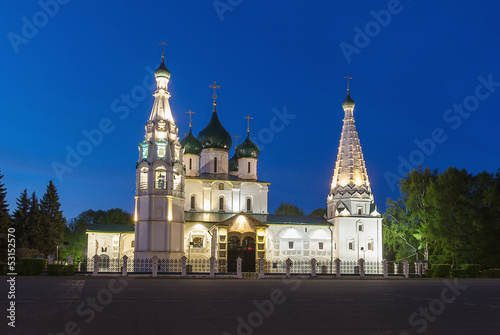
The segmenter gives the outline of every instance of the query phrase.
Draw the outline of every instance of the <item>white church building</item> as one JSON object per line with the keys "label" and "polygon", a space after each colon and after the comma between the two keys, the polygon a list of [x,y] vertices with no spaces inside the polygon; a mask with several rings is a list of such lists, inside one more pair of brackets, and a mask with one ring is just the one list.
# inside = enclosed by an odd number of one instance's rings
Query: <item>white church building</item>
{"label": "white church building", "polygon": [[138,258],[179,258],[185,255],[193,259],[208,259],[212,256],[221,261],[226,259],[229,271],[236,267],[236,258],[242,257],[244,271],[255,271],[255,261],[262,258],[268,261],[283,260],[303,260],[332,261],[337,258],[343,261],[356,261],[361,258],[367,261],[382,261],[382,219],[376,208],[354,119],[354,103],[348,91],[343,103],[344,117],[337,157],[330,191],[326,198],[326,217],[272,215],[268,213],[268,196],[270,183],[258,179],[258,166],[259,148],[250,139],[250,131],[244,141],[234,148],[234,155],[229,159],[233,139],[220,122],[217,113],[216,83],[214,81],[213,110],[209,123],[195,138],[190,125],[189,134],[179,141],[179,131],[169,104],[170,95],[168,88],[171,75],[162,58],[162,63],[155,72],[157,88],[153,95],[155,99],[150,116],[146,123],[144,140],[140,143],[136,174],[135,214],[135,232],[112,229],[88,229],[88,254],[116,258],[126,256]]}

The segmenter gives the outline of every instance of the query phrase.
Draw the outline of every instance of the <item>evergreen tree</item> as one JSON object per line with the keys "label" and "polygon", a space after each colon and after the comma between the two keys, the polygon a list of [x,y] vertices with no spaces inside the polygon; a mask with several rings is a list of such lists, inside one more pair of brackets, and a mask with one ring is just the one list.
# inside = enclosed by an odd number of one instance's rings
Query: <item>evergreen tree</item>
{"label": "evergreen tree", "polygon": [[17,207],[12,216],[13,226],[16,232],[16,236],[17,248],[29,248],[28,243],[29,230],[28,227],[28,220],[31,203],[26,188],[17,200]]}
{"label": "evergreen tree", "polygon": [[319,208],[314,210],[309,214],[309,216],[318,217],[324,217],[326,213],[326,210],[323,208]]}
{"label": "evergreen tree", "polygon": [[34,191],[30,200],[30,205],[26,223],[26,238],[24,247],[28,249],[34,249],[41,253],[43,242],[43,235],[41,222],[42,218],[41,217],[39,201]]}
{"label": "evergreen tree", "polygon": [[3,176],[0,172],[0,261],[6,261],[8,243],[7,242],[8,233],[8,229],[11,225],[11,222],[9,212],[8,205],[5,199],[6,197],[6,189],[4,185],[1,181]]}
{"label": "evergreen tree", "polygon": [[47,255],[52,252],[58,246],[62,245],[66,226],[66,221],[61,210],[61,204],[59,200],[59,196],[56,188],[52,181],[50,181],[45,193],[40,203],[41,222],[42,232],[42,236],[40,248],[40,251]]}

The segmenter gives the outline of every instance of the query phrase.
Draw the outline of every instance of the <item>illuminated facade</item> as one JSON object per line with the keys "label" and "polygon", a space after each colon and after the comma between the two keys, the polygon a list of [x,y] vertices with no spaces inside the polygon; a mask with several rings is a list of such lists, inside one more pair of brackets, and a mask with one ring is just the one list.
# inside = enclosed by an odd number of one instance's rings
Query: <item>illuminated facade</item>
{"label": "illuminated facade", "polygon": [[153,108],[146,126],[144,141],[139,144],[139,159],[137,163],[135,217],[136,222],[134,256],[140,258],[148,258],[155,255],[161,258],[179,258],[184,255],[190,259],[207,259],[214,257],[226,265],[228,271],[235,271],[237,257],[243,258],[243,271],[255,271],[255,261],[261,258],[268,260],[303,260],[332,261],[336,258],[351,261],[361,258],[370,261],[382,261],[382,219],[376,210],[361,148],[353,117],[354,103],[349,94],[342,105],[345,115],[330,193],[327,197],[326,217],[272,215],[268,213],[268,191],[269,183],[258,179],[258,166],[259,148],[250,139],[249,126],[246,139],[239,145],[235,147],[233,156],[229,160],[232,143],[232,137],[220,123],[217,112],[216,82],[209,87],[214,88],[212,116],[208,124],[195,138],[192,131],[190,110],[190,132],[180,141],[169,103],[168,85],[170,74],[163,62],[155,73],[157,84]]}

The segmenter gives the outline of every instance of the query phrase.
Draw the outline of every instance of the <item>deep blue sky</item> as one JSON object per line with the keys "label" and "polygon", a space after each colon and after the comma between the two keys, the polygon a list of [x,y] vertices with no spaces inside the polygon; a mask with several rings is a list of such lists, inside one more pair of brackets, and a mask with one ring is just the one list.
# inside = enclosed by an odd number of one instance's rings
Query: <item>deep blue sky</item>
{"label": "deep blue sky", "polygon": [[[273,212],[280,202],[290,201],[308,212],[325,205],[337,152],[343,116],[341,104],[346,94],[345,75],[353,77],[351,94],[356,103],[355,118],[376,202],[383,210],[387,197],[398,197],[397,188],[391,188],[385,177],[388,172],[397,174],[401,158],[423,160],[421,165],[442,170],[452,165],[473,172],[496,172],[500,150],[498,137],[500,86],[476,89],[480,83],[478,76],[500,82],[500,35],[499,4],[495,1],[402,1],[394,8],[391,1],[244,1],[219,16],[211,1],[70,1],[45,21],[38,2],[6,0],[0,3],[1,59],[0,101],[2,119],[0,157],[11,210],[15,208],[15,200],[25,188],[42,196],[51,178],[58,187],[65,215],[70,218],[85,210],[119,207],[132,212],[134,200],[135,166],[138,156],[137,144],[144,138],[144,126],[154,101],[149,88],[146,96],[135,99],[128,115],[113,112],[112,103],[123,95],[144,92],[143,81],[152,82],[147,67],[154,69],[160,64],[161,54],[160,40],[168,43],[168,67],[172,75],[170,85],[172,111],[181,132],[188,131],[187,110],[194,110],[193,129],[196,135],[209,121],[211,110],[211,83],[215,80],[220,84],[218,112],[222,123],[231,134],[246,135],[246,115],[252,115],[252,135],[266,134],[274,116],[273,109],[296,115],[262,150],[259,159],[259,179],[270,182],[269,211]],[[81,131],[97,128],[103,119],[111,119],[113,129],[78,165],[58,179],[52,166],[55,161],[65,165],[68,146],[74,149],[86,138]],[[441,128],[446,140],[419,158],[415,141],[430,138],[435,128]],[[342,42],[356,47],[357,31],[370,29],[370,42],[357,40],[358,50],[347,60],[340,46]],[[473,111],[466,118],[445,111],[465,101]],[[372,12],[386,10],[389,6],[393,12],[388,23],[376,24]],[[40,27],[36,33],[22,26],[35,20]],[[24,32],[26,40],[12,43],[13,34],[22,37]]]}

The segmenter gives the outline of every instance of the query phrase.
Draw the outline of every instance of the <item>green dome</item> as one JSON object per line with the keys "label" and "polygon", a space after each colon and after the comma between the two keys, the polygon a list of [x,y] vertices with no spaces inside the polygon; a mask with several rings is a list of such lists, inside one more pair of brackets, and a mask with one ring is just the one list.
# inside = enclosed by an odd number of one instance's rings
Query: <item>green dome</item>
{"label": "green dome", "polygon": [[159,67],[155,70],[154,74],[156,78],[161,77],[165,77],[168,79],[170,79],[171,75],[164,63],[164,58],[162,55],[162,61]]}
{"label": "green dome", "polygon": [[190,127],[190,131],[189,133],[185,138],[180,141],[181,146],[185,149],[184,153],[187,154],[191,154],[200,155],[200,154],[202,150],[202,146],[200,142],[194,137]]}
{"label": "green dome", "polygon": [[256,158],[260,155],[260,150],[257,145],[256,145],[250,140],[249,133],[248,133],[247,137],[244,142],[239,145],[236,151],[238,158]]}
{"label": "green dome", "polygon": [[228,164],[229,172],[238,172],[238,163],[236,151],[232,158],[228,161]]}
{"label": "green dome", "polygon": [[353,108],[355,107],[355,103],[354,102],[351,98],[349,92],[348,93],[346,99],[343,101],[342,106],[344,108]]}
{"label": "green dome", "polygon": [[228,150],[231,148],[232,142],[232,138],[231,136],[220,123],[216,110],[215,104],[214,107],[211,119],[206,127],[202,130],[200,132],[197,137],[203,148],[214,148]]}

